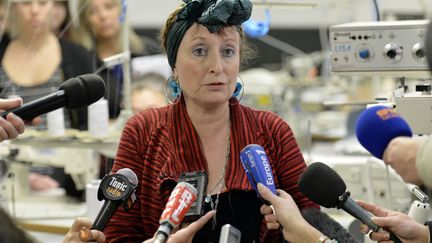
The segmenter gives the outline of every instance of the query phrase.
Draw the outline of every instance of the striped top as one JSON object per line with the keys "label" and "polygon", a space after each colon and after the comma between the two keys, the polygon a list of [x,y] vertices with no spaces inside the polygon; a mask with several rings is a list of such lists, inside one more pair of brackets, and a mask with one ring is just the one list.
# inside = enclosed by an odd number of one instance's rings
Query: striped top
{"label": "striped top", "polygon": [[[104,231],[108,242],[140,242],[153,236],[159,225],[159,219],[171,192],[182,172],[207,171],[207,163],[200,144],[200,140],[187,113],[183,98],[179,103],[162,108],[150,109],[137,114],[129,120],[124,129],[119,146],[113,172],[123,168],[130,168],[137,174],[139,181],[137,193],[138,199],[131,211],[126,212],[120,207],[110,221]],[[299,177],[306,167],[305,163],[292,131],[286,122],[272,112],[266,111],[258,111],[238,104],[230,107],[231,131],[231,151],[226,170],[225,181],[228,192],[234,190],[253,191],[240,161],[240,151],[248,144],[258,144],[264,147],[269,159],[275,179],[276,187],[284,190],[292,196],[300,209],[319,206],[312,202],[299,192],[297,182]],[[267,238],[276,235],[281,238],[281,232],[267,232],[265,242],[276,242]],[[264,236],[265,224],[262,219],[260,236]]]}

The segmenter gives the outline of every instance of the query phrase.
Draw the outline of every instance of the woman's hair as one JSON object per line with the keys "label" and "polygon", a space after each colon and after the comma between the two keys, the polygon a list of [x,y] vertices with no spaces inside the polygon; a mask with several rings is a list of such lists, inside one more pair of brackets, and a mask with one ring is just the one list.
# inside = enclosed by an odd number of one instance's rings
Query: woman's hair
{"label": "woman's hair", "polygon": [[[245,33],[240,25],[235,27],[240,36],[240,60],[242,65],[247,65],[250,59],[256,56],[256,50],[250,46],[248,42]],[[163,51],[167,54],[168,45],[167,47],[168,39],[168,35],[175,22],[177,18],[178,13],[183,9],[184,5],[183,3],[182,5],[171,13],[166,21],[165,25],[163,27],[160,32],[159,37]],[[232,26],[233,25],[226,25],[221,28],[220,32],[224,30],[224,28]]]}
{"label": "woman's hair", "polygon": [[[59,29],[59,31],[61,31],[65,29],[70,21],[71,21],[71,18],[69,9],[68,5],[68,1],[57,1],[53,3],[56,4],[58,4],[63,5],[63,6],[66,10],[66,15],[64,21],[60,24]],[[56,29],[55,31],[57,31]]]}
{"label": "woman's hair", "polygon": [[[78,6],[80,23],[78,27],[74,28],[71,32],[72,39],[78,43],[85,47],[89,50],[94,50],[96,45],[95,40],[92,29],[89,22],[88,23],[90,0],[80,0]],[[130,45],[130,49],[132,53],[142,53],[144,50],[144,44],[142,40],[136,32],[129,26],[128,34]],[[122,44],[122,37],[121,33],[125,27],[122,23],[121,26],[120,33],[118,36],[118,52],[121,52]],[[120,0],[110,0],[115,3],[120,10],[122,8]]]}

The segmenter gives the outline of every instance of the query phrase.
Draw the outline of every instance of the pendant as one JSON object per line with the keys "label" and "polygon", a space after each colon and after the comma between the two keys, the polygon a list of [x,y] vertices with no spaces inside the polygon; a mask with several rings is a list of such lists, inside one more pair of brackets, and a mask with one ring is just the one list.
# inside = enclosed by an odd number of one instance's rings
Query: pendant
{"label": "pendant", "polygon": [[210,203],[211,201],[211,195],[206,195],[205,200],[206,203]]}

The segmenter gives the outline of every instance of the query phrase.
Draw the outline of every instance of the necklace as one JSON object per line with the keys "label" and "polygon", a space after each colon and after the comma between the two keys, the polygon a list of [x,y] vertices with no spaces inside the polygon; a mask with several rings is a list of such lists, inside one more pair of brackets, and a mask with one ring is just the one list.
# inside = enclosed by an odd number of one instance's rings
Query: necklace
{"label": "necklace", "polygon": [[[226,168],[228,163],[230,152],[230,130],[228,133],[228,140],[226,148],[225,163],[221,174],[218,180],[215,184],[207,193],[207,194],[205,198],[205,202],[210,204],[211,209],[217,211],[217,208],[219,200],[220,191],[223,187],[225,183],[224,179],[226,172]],[[216,213],[215,213],[212,220],[212,229],[215,230],[217,224]],[[212,199],[211,194],[218,189],[218,192],[214,203]]]}

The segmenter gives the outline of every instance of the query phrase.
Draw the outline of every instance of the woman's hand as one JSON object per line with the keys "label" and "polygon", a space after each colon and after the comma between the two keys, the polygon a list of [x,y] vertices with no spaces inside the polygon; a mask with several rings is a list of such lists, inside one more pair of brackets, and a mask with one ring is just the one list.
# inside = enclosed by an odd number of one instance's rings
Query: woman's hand
{"label": "woman's hand", "polygon": [[322,234],[307,222],[302,216],[295,202],[289,194],[282,190],[277,189],[278,196],[274,195],[268,188],[259,183],[257,187],[262,198],[270,202],[275,210],[274,214],[270,206],[264,205],[261,208],[261,213],[264,214],[267,222],[267,227],[274,229],[279,227],[279,223],[282,225],[283,229],[284,238],[290,242],[316,242]]}
{"label": "woman's hand", "polygon": [[[167,243],[191,243],[194,236],[195,236],[196,232],[200,230],[214,215],[217,212],[213,210],[207,213],[199,219],[191,224],[184,228],[179,230],[173,234],[169,236]],[[145,243],[150,243],[154,242],[154,238],[142,242]]]}
{"label": "woman's hand", "polygon": [[81,217],[77,217],[74,222],[72,226],[69,231],[66,235],[63,241],[63,243],[69,243],[96,242],[100,243],[105,241],[105,236],[102,231],[94,230],[90,230],[92,226],[92,223],[90,219]]}
{"label": "woman's hand", "polygon": [[[4,141],[3,140],[16,138],[19,134],[23,133],[25,129],[25,125],[23,120],[17,116],[11,113],[10,113],[6,116],[6,120],[2,117],[0,117],[0,141]],[[1,112],[14,108],[19,107],[22,103],[22,99],[20,98],[16,98],[14,99],[0,99],[0,106]]]}
{"label": "woman's hand", "polygon": [[[373,223],[380,227],[392,232],[405,243],[424,242],[428,242],[429,235],[429,231],[428,227],[417,222],[412,219],[407,215],[400,212],[393,211],[382,208],[376,205],[370,204],[359,200],[357,201],[360,206],[372,213],[372,214],[376,216],[371,218]],[[368,235],[372,240],[380,242],[388,242],[390,236],[388,232],[382,231],[384,232],[372,232]],[[361,225],[360,231],[366,235],[370,230],[366,225]]]}

